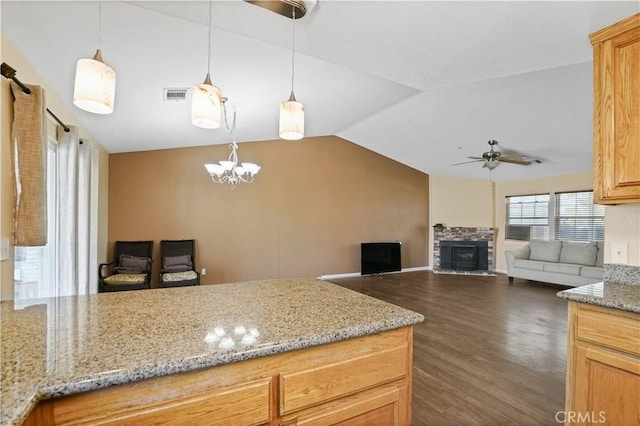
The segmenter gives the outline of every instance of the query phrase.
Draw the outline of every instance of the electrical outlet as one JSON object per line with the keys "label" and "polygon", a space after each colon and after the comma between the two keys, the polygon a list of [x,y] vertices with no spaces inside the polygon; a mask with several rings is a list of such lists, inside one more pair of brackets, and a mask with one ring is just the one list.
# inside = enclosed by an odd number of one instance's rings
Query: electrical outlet
{"label": "electrical outlet", "polygon": [[611,263],[627,265],[628,261],[628,243],[611,243],[611,250],[610,261]]}
{"label": "electrical outlet", "polygon": [[205,276],[207,273],[207,272],[206,268],[202,268],[201,271],[201,276]]}

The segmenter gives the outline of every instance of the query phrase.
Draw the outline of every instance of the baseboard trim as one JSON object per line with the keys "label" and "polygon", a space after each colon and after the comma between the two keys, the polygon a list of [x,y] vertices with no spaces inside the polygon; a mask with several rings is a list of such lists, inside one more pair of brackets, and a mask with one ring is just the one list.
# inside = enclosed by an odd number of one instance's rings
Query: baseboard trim
{"label": "baseboard trim", "polygon": [[[335,274],[322,275],[317,279],[325,280],[345,278],[349,278],[358,277],[362,276],[360,272],[355,272],[351,273]],[[423,266],[419,267],[404,268],[400,271],[397,271],[379,274],[378,275],[394,274],[408,272],[423,271],[428,270],[432,270],[432,266]]]}

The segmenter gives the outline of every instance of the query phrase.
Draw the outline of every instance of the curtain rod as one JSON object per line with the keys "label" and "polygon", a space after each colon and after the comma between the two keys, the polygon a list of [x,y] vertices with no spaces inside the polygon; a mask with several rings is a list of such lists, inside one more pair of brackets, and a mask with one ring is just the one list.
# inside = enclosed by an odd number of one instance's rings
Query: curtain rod
{"label": "curtain rod", "polygon": [[[16,70],[11,67],[7,64],[3,62],[1,66],[1,72],[3,77],[13,80],[22,90],[27,95],[31,94],[31,90],[26,86],[15,76]],[[70,128],[63,122],[48,108],[46,108],[47,113],[59,124],[62,126],[65,132],[69,132]]]}

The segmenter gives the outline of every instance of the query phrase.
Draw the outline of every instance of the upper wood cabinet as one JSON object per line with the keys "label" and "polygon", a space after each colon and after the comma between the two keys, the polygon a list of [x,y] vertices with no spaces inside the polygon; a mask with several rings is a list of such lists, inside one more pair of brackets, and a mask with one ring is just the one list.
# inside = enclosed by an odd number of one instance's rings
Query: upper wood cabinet
{"label": "upper wood cabinet", "polygon": [[594,56],[594,202],[602,204],[640,203],[640,14],[636,14],[624,20],[590,35]]}

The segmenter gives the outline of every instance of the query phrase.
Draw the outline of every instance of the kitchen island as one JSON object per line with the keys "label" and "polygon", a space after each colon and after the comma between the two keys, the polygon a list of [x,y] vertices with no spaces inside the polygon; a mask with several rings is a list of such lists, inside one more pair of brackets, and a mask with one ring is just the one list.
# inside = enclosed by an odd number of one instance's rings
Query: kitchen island
{"label": "kitchen island", "polygon": [[385,419],[397,424],[410,423],[412,347],[412,325],[422,321],[424,316],[317,279],[291,279],[124,292],[36,300],[27,306],[2,301],[2,355],[1,424],[62,424],[85,423],[116,424],[197,424],[334,423],[359,417],[366,421]]}

